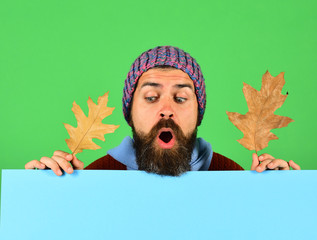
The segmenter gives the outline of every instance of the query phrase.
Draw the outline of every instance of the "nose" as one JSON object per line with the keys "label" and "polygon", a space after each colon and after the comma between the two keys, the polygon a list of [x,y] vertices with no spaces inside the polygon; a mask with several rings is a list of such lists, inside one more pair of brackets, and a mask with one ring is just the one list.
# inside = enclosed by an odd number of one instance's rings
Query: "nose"
{"label": "nose", "polygon": [[166,119],[173,118],[174,115],[173,110],[170,103],[170,100],[167,100],[162,107],[161,111],[160,112],[160,117]]}
{"label": "nose", "polygon": [[163,118],[168,119],[173,117],[173,115],[171,112],[170,114],[166,113],[162,113],[159,115]]}

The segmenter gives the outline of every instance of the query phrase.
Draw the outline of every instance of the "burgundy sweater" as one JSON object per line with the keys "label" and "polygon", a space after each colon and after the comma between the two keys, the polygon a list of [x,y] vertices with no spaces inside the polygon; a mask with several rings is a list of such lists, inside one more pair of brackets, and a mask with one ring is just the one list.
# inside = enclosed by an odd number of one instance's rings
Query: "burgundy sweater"
{"label": "burgundy sweater", "polygon": [[[90,170],[127,170],[127,167],[123,164],[116,160],[111,156],[109,154],[107,155],[102,157],[88,165],[85,169]],[[213,155],[211,163],[209,167],[208,171],[214,171],[233,170],[244,170],[241,166],[230,159],[220,154],[214,152]]]}

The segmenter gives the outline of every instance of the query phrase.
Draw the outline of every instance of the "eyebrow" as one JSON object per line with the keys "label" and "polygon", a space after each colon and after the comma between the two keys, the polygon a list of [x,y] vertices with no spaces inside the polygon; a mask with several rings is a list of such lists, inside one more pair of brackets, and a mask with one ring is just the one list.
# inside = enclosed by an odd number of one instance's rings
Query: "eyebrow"
{"label": "eyebrow", "polygon": [[176,84],[178,85],[174,85],[174,87],[179,88],[179,89],[187,87],[191,89],[193,92],[194,90],[192,86],[193,85],[187,84]]}
{"label": "eyebrow", "polygon": [[[162,87],[162,85],[158,83],[152,82],[145,82],[147,83],[143,83],[141,87],[142,88],[148,86],[150,86],[160,88]],[[193,89],[192,85],[188,84],[177,84],[172,87],[177,88],[179,89],[187,87],[193,91],[195,90]]]}
{"label": "eyebrow", "polygon": [[162,87],[162,85],[157,83],[151,82],[145,82],[147,83],[143,83],[141,87],[142,88],[146,86],[158,87]]}

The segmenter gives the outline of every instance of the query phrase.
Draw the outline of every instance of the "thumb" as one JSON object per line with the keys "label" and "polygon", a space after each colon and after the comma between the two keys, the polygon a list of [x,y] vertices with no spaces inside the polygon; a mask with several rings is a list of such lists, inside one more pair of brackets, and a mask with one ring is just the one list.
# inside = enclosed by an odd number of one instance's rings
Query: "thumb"
{"label": "thumb", "polygon": [[258,157],[256,153],[253,153],[252,156],[252,161],[251,170],[255,170],[256,168],[259,164],[259,162]]}
{"label": "thumb", "polygon": [[72,159],[71,162],[75,170],[83,170],[84,168],[84,163],[81,161],[74,155],[73,157],[73,161]]}

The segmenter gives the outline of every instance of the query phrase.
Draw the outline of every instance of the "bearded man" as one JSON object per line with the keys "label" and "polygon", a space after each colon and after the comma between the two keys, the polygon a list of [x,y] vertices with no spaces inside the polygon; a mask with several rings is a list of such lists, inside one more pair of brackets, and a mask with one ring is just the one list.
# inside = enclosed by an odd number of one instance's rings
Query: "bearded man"
{"label": "bearded man", "polygon": [[[244,170],[241,166],[220,154],[213,152],[210,144],[201,138],[196,138],[197,132],[197,127],[201,124],[206,106],[205,81],[199,65],[189,54],[178,48],[170,46],[161,46],[149,50],[141,54],[132,65],[126,79],[123,94],[123,111],[125,119],[131,127],[133,132],[133,139],[126,137],[119,146],[108,151],[107,155],[88,165],[85,169],[132,170],[141,170],[162,175],[178,176],[187,171],[230,170]],[[25,166],[26,170],[37,168],[41,169],[50,168],[58,175],[62,175],[62,170],[68,173],[72,173],[74,169],[84,169],[84,164],[74,156],[68,153],[57,150],[52,157],[42,157],[39,161],[35,160],[28,162]],[[287,162],[280,159],[274,159],[270,154],[263,154],[258,157],[254,152],[251,169],[261,172],[267,169],[286,170],[292,169],[300,170],[299,166],[292,161]]]}

